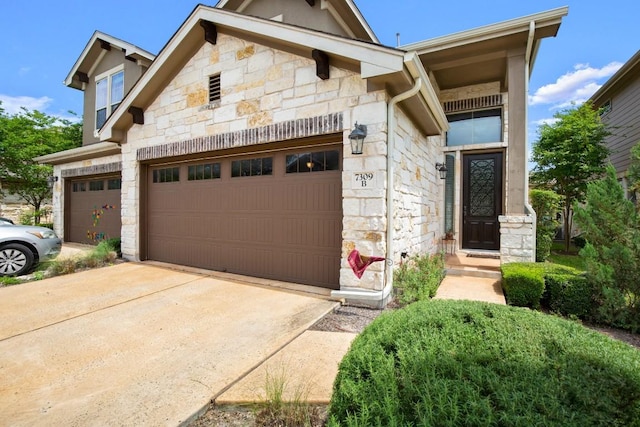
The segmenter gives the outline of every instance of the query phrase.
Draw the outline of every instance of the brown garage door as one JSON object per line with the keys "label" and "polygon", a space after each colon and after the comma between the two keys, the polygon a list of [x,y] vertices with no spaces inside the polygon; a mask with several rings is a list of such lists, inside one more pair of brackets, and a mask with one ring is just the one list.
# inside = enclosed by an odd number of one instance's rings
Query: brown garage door
{"label": "brown garage door", "polygon": [[96,244],[105,239],[119,237],[121,232],[121,216],[120,212],[121,196],[121,176],[105,176],[70,180],[66,183],[65,236],[66,241],[92,244]]}
{"label": "brown garage door", "polygon": [[312,151],[278,152],[249,156],[207,160],[148,167],[147,244],[148,259],[266,278],[313,285],[335,289],[339,288],[342,221],[341,158],[339,146]]}

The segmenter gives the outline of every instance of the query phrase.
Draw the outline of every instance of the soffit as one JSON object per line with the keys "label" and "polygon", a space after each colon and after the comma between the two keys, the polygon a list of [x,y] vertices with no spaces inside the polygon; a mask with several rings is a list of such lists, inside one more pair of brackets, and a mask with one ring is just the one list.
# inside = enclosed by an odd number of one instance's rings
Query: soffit
{"label": "soffit", "polygon": [[55,165],[69,163],[74,161],[78,161],[98,158],[121,153],[121,149],[120,145],[112,142],[102,142],[68,150],[34,158],[34,160],[41,164]]}
{"label": "soffit", "polygon": [[[309,58],[313,49],[319,49],[328,55],[333,66],[353,70],[360,73],[363,68],[371,72],[362,78],[374,77],[378,75],[395,73],[403,71],[405,52],[371,43],[355,40],[264,19],[199,5],[165,46],[146,72],[127,95],[120,106],[108,120],[100,133],[101,140],[120,141],[124,140],[124,133],[133,124],[131,115],[126,112],[132,106],[144,109],[149,106],[162,90],[204,43],[204,34],[199,22],[203,20],[214,23],[219,33],[229,34]],[[371,64],[375,65],[373,71],[367,66]]]}
{"label": "soffit", "polygon": [[133,60],[142,62],[146,65],[150,64],[155,57],[152,53],[119,39],[96,30],[90,39],[64,81],[65,85],[71,87],[83,90],[83,85],[76,75],[77,71],[88,75],[91,69],[95,68],[96,63],[100,60],[104,50],[101,46],[101,40],[107,43],[113,48],[117,48],[121,50],[129,57]]}
{"label": "soffit", "polygon": [[533,64],[541,39],[556,36],[563,18],[569,11],[566,7],[545,12],[445,36],[400,47],[407,50],[415,50],[419,55],[425,69],[433,75],[440,89],[448,89],[477,84],[499,81],[503,88],[507,88],[507,59],[510,54],[517,53],[524,54],[527,46],[531,21],[536,24],[532,42],[532,56],[529,63]]}
{"label": "soffit", "polygon": [[[354,38],[379,43],[379,40],[353,0],[317,0],[323,10],[328,10],[338,23],[348,33],[352,34]],[[215,8],[241,12],[252,2],[256,0],[220,0],[215,6]],[[305,0],[296,0],[300,2]]]}

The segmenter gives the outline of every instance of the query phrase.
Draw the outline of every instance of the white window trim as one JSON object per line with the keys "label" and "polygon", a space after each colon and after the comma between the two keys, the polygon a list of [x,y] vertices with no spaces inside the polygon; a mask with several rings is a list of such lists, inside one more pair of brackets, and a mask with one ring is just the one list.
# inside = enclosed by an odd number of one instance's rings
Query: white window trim
{"label": "white window trim", "polygon": [[[94,81],[94,87],[97,88],[97,82],[103,79],[107,78],[107,118],[111,115],[112,111],[110,111],[112,103],[111,100],[111,80],[109,77],[120,72],[124,71],[124,64],[121,64],[95,76]],[[98,107],[97,102],[98,98],[96,89],[95,93],[94,112],[94,136],[98,137],[97,119],[96,121]]]}

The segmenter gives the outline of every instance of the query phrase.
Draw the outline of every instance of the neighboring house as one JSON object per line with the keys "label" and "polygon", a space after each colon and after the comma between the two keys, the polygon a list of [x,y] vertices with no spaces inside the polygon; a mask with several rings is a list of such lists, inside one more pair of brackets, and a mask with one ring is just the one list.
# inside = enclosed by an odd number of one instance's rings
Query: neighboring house
{"label": "neighboring house", "polygon": [[624,187],[628,187],[626,176],[630,163],[630,149],[640,142],[640,50],[624,64],[590,99],[596,108],[600,109],[603,122],[607,124],[611,133],[605,140],[607,146],[611,152],[608,159],[615,168],[619,179],[621,179]]}
{"label": "neighboring house", "polygon": [[[361,303],[384,306],[391,291],[394,269],[404,252],[410,256],[440,251],[445,232],[454,233],[457,250],[498,253],[504,262],[534,259],[534,220],[527,205],[527,93],[529,76],[542,38],[556,36],[566,7],[398,48],[382,46],[352,0],[222,0],[214,7],[198,5],[155,59],[139,49],[131,62],[130,45],[97,32],[66,79],[68,85],[85,90],[85,146],[38,159],[54,166],[54,175],[61,177],[54,190],[55,230],[69,242],[121,235],[123,255],[131,260],[153,260],[330,288],[334,296]],[[113,112],[113,101],[95,103],[96,77],[108,76],[119,64],[105,61],[116,53],[124,64],[125,97]],[[350,269],[346,256],[356,247],[362,254],[385,257],[388,262],[372,264],[360,281]],[[367,129],[362,154],[352,149],[349,137],[359,124]],[[90,117],[104,118],[100,109],[106,105],[108,118],[100,129]],[[107,230],[107,220],[114,219],[114,228]],[[125,66],[134,64],[133,76]]]}

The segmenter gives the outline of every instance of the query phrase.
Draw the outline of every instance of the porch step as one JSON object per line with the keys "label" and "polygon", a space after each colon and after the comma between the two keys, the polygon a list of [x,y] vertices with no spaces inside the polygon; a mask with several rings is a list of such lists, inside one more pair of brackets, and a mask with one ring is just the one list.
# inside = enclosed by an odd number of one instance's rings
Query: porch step
{"label": "porch step", "polygon": [[486,278],[490,279],[501,280],[502,276],[500,271],[493,270],[482,268],[466,266],[447,266],[446,271],[446,276],[463,276],[481,278]]}
{"label": "porch step", "polygon": [[464,300],[481,301],[505,305],[506,304],[501,285],[500,279],[463,276],[455,276],[447,275],[442,282],[436,293],[434,299]]}

